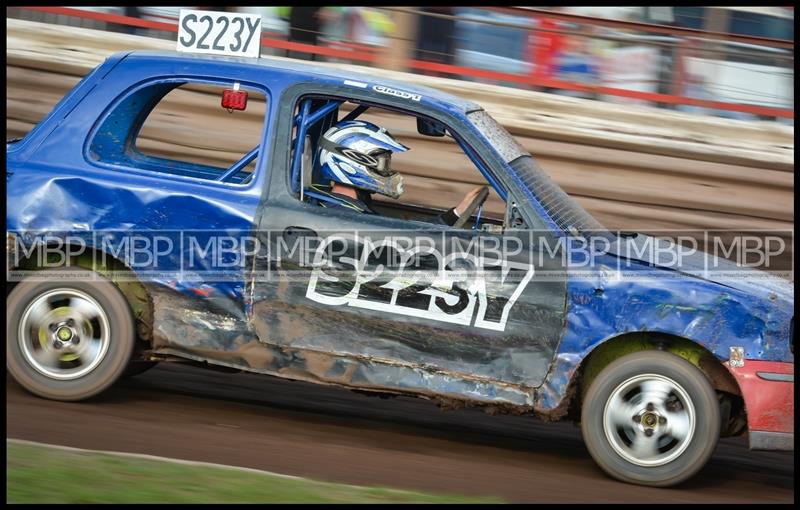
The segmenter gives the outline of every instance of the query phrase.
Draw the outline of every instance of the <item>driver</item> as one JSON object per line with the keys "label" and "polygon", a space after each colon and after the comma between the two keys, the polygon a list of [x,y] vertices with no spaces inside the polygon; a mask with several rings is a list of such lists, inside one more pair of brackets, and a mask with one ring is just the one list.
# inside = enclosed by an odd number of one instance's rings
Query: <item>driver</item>
{"label": "driver", "polygon": [[[319,201],[320,205],[330,208],[345,208],[368,214],[376,214],[370,207],[372,193],[377,193],[397,199],[404,192],[402,175],[390,168],[391,157],[394,152],[404,152],[410,149],[391,136],[386,129],[365,121],[341,121],[326,131],[319,139],[320,155],[321,177],[324,182],[331,182],[332,186],[313,184],[312,189],[327,198]],[[453,225],[473,200],[477,197],[483,186],[479,186],[467,193],[457,206],[449,209],[435,218],[434,223]]]}

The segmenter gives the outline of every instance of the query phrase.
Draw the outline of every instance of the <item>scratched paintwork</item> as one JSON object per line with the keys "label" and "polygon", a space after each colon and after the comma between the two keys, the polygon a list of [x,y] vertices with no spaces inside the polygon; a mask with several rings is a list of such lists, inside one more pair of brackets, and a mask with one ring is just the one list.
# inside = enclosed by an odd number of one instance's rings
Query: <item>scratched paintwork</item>
{"label": "scratched paintwork", "polygon": [[[484,332],[460,325],[431,324],[369,310],[346,314],[334,308],[317,306],[304,298],[304,285],[255,279],[251,271],[267,268],[278,271],[274,259],[254,257],[226,282],[206,281],[198,275],[169,279],[147,277],[148,266],[130,268],[144,284],[125,291],[139,319],[141,338],[152,340],[149,355],[172,355],[266,374],[356,388],[507,407],[553,419],[565,416],[583,374],[597,373],[598,366],[585,366],[598,347],[623,335],[636,335],[614,346],[615,355],[658,346],[659,338],[675,338],[664,347],[702,367],[713,357],[721,368],[732,346],[743,347],[746,359],[794,363],[789,347],[789,324],[793,314],[793,289],[787,283],[768,278],[736,279],[700,277],[669,270],[671,278],[624,278],[614,272],[622,261],[633,276],[655,269],[643,260],[625,258],[620,250],[598,255],[594,271],[589,277],[572,272],[549,283],[533,280],[511,313],[506,332]],[[491,170],[490,182],[501,185],[519,205],[519,214],[531,228],[541,228],[554,238],[567,234],[539,201],[529,178],[504,160],[466,114],[480,107],[440,92],[363,75],[346,76],[366,86],[344,86],[343,77],[312,65],[135,51],[113,56],[87,76],[23,140],[7,145],[7,229],[24,240],[43,232],[58,236],[81,235],[95,251],[106,249],[91,234],[97,231],[139,232],[224,231],[234,236],[264,231],[279,232],[298,223],[315,230],[356,227],[338,213],[301,204],[291,193],[287,177],[293,108],[303,94],[336,94],[412,110],[455,126]],[[268,104],[260,156],[252,181],[242,184],[211,182],[180,175],[131,170],[127,144],[136,132],[117,130],[115,122],[135,125],[142,105],[127,96],[144,82],[161,82],[165,91],[176,78],[218,83],[238,82],[264,90]],[[419,94],[420,101],[411,102],[369,90],[374,83]],[[190,252],[182,247],[161,260],[160,270],[182,268]],[[381,229],[405,228],[400,221],[374,216],[372,227]],[[737,393],[731,383],[717,373],[717,389]],[[105,115],[117,102],[123,106],[114,118]],[[296,276],[303,268],[283,265]],[[644,238],[625,238],[617,243],[638,242]],[[201,258],[194,269],[208,269]],[[488,292],[501,292],[490,284]]]}
{"label": "scratched paintwork", "polygon": [[[260,338],[271,343],[296,346],[343,355],[364,355],[385,360],[387,364],[423,364],[465,378],[493,380],[505,384],[513,384],[530,393],[541,384],[557,346],[565,318],[564,313],[565,279],[554,280],[540,279],[535,273],[511,308],[505,328],[500,331],[474,327],[470,324],[456,324],[350,306],[338,307],[319,303],[306,298],[311,270],[283,257],[279,267],[274,259],[278,243],[287,237],[280,235],[290,225],[314,225],[318,208],[291,199],[274,199],[264,212],[263,222],[269,222],[272,231],[269,267],[272,277],[255,284],[253,322]],[[315,231],[318,237],[327,238],[340,232],[363,231],[361,236],[382,239],[391,235],[413,235],[415,239],[435,239],[437,248],[446,243],[442,230],[425,232],[418,226],[405,226],[403,221],[384,218],[381,222],[385,231],[364,229],[377,227],[376,219],[368,216],[358,216],[349,219],[336,218],[340,231]],[[497,277],[486,279],[486,297],[509,295],[520,283],[510,279],[501,283]],[[327,294],[344,295],[353,285],[352,278],[345,278],[341,282],[325,285]],[[381,280],[374,280],[361,287],[360,295],[367,294],[367,299],[379,300]],[[415,293],[414,287],[408,287],[408,299],[431,300],[430,296]],[[469,281],[459,282],[461,291],[469,286]],[[343,257],[358,256],[348,252]],[[527,260],[527,250],[521,258]],[[450,294],[458,297],[455,289]]]}
{"label": "scratched paintwork", "polygon": [[[621,257],[609,254],[598,259],[598,273],[593,277],[570,280],[568,287],[568,310],[566,327],[551,375],[537,398],[537,408],[551,411],[559,406],[567,386],[581,363],[598,345],[621,334],[645,331],[673,335],[693,341],[711,353],[720,361],[727,361],[731,346],[743,346],[746,359],[785,361],[794,362],[789,347],[789,322],[793,315],[793,288],[790,283],[761,274],[757,278],[715,281],[673,273],[667,278],[614,278]],[[652,272],[652,268],[641,260],[626,260],[625,269],[631,274]],[[754,280],[764,284],[755,285]]]}

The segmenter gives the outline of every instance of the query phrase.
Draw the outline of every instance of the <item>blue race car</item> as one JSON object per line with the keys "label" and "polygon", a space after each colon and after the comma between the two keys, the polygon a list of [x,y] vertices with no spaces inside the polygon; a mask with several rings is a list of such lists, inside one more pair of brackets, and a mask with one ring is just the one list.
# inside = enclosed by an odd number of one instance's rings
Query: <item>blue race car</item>
{"label": "blue race car", "polygon": [[[130,52],[113,55],[87,75],[25,138],[7,143],[7,368],[22,387],[45,398],[74,401],[95,396],[119,379],[165,361],[196,363],[387,394],[415,395],[433,400],[579,422],[590,454],[605,471],[624,482],[669,486],[688,479],[708,461],[720,437],[747,433],[751,449],[793,449],[793,288],[786,280],[646,235],[608,231],[551,181],[524,149],[478,105],[429,88],[314,65],[270,60],[154,52]],[[485,185],[452,210],[372,199],[362,192],[342,199],[341,183],[398,198],[404,191],[390,156],[408,149],[371,121],[389,113],[410,120],[416,128],[403,140],[448,140],[470,163]],[[198,121],[177,132],[181,150],[162,147],[165,133],[176,134],[174,113],[160,114],[154,126],[147,124],[162,101],[180,91],[183,111],[194,112],[191,98],[211,94],[221,115],[248,115],[260,127],[252,139],[232,133],[246,148],[207,146],[223,128],[213,120]],[[503,211],[494,217],[481,212],[491,192],[501,201]]]}

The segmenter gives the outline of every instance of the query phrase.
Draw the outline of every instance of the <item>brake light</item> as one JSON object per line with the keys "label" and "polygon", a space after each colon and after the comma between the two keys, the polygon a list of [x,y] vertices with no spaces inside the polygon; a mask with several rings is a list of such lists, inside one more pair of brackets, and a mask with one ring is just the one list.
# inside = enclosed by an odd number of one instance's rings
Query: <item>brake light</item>
{"label": "brake light", "polygon": [[246,109],[248,96],[247,91],[241,90],[239,88],[239,84],[238,82],[234,84],[234,89],[224,89],[222,99],[221,106],[230,112],[233,110],[238,110],[242,111]]}

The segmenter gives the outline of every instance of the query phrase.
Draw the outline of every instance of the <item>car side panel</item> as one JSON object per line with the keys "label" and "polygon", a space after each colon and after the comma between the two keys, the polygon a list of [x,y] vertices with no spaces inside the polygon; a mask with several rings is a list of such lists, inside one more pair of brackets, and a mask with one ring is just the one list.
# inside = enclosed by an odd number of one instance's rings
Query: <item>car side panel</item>
{"label": "car side panel", "polygon": [[[99,164],[88,160],[85,150],[92,130],[112,103],[144,81],[160,77],[183,76],[202,80],[226,75],[209,73],[200,60],[192,67],[180,66],[170,60],[143,67],[118,55],[99,67],[70,95],[14,150],[9,152],[9,167],[14,170],[8,179],[7,204],[7,231],[15,233],[22,244],[46,237],[51,242],[83,242],[86,250],[94,249],[101,263],[108,257],[122,257],[135,276],[148,287],[153,311],[153,323],[141,325],[153,332],[154,347],[173,346],[214,350],[218,336],[213,329],[236,331],[247,328],[244,293],[244,264],[229,271],[224,279],[204,277],[203,273],[212,270],[214,261],[202,251],[216,233],[237,238],[250,236],[256,210],[265,187],[268,157],[261,158],[254,180],[246,185],[232,185],[163,173],[136,171],[114,164]],[[157,257],[138,257],[133,242],[141,246],[160,244]],[[178,295],[190,300],[183,305],[183,315],[169,308],[170,298]],[[271,126],[267,126],[263,139],[270,140]],[[270,103],[269,119],[273,119],[276,107]],[[206,311],[211,321],[203,322]],[[193,314],[194,308],[204,312]]]}
{"label": "car side panel", "polygon": [[[544,413],[560,412],[572,380],[583,360],[596,348],[608,340],[624,334],[640,332],[672,335],[690,340],[707,350],[722,363],[730,358],[732,347],[742,347],[745,359],[784,361],[794,361],[790,351],[789,328],[792,309],[784,303],[755,298],[749,294],[702,279],[672,274],[660,277],[652,274],[653,268],[643,263],[630,263],[626,268],[627,277],[614,277],[619,260],[611,255],[604,255],[597,258],[598,270],[589,277],[570,277],[567,289],[567,326],[552,369],[547,380],[537,395],[536,408]],[[650,276],[636,276],[650,272]]]}

